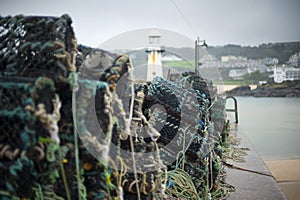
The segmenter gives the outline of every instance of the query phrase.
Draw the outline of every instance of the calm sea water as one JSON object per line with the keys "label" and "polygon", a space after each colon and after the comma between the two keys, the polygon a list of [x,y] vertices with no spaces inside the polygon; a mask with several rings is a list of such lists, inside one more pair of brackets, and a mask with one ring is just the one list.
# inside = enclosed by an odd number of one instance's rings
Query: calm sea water
{"label": "calm sea water", "polygon": [[[300,98],[265,98],[243,97],[237,97],[239,113],[239,127],[248,137],[250,141],[264,160],[291,159],[296,158],[300,158]],[[232,104],[232,102],[228,100],[228,109]]]}

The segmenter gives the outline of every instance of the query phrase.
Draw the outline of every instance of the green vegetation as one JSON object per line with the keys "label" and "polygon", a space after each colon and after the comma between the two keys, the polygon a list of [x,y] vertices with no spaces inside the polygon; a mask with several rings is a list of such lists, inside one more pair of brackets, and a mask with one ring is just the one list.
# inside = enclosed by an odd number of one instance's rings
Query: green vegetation
{"label": "green vegetation", "polygon": [[[214,56],[219,60],[221,59],[221,56],[231,55],[236,56],[246,57],[250,59],[262,59],[268,57],[273,57],[279,59],[279,64],[285,63],[289,60],[290,56],[296,53],[296,52],[300,52],[300,42],[283,42],[279,43],[274,43],[262,44],[258,46],[249,46],[233,45],[231,44],[223,46],[210,46],[205,49],[200,49],[200,57],[205,55],[205,51]],[[194,48],[174,48],[170,47],[167,49],[171,52],[175,52],[178,55],[180,55],[186,59],[190,60],[194,60]]]}
{"label": "green vegetation", "polygon": [[300,80],[297,80],[293,81],[285,81],[281,83],[270,83],[265,85],[264,87],[269,88],[293,88],[300,89]]}
{"label": "green vegetation", "polygon": [[281,64],[285,63],[289,60],[290,56],[296,53],[296,52],[300,52],[300,42],[284,42],[282,43],[276,43],[262,44],[258,46],[251,47],[251,46],[232,45],[228,45],[219,47],[208,47],[207,50],[209,53],[213,55],[218,59],[225,55],[230,55],[237,56],[246,57],[250,59],[262,59],[268,57],[274,57],[278,59],[279,59],[279,64]]}
{"label": "green vegetation", "polygon": [[223,79],[223,83],[229,85],[241,85],[258,84],[260,80],[261,81],[265,81],[269,79],[269,74],[267,73],[262,73],[258,71],[253,72],[249,74],[245,74],[242,78],[241,80],[235,80],[231,77],[229,77],[229,70],[230,72],[231,68],[218,68],[218,72],[219,71],[221,76]]}
{"label": "green vegetation", "polygon": [[223,83],[225,85],[247,85],[247,82],[246,84],[244,80],[224,80]]}
{"label": "green vegetation", "polygon": [[243,78],[244,82],[251,84],[258,84],[260,80],[261,81],[266,81],[269,77],[267,73],[260,73],[259,71],[255,71],[249,74],[244,75]]}
{"label": "green vegetation", "polygon": [[181,61],[164,61],[163,63],[165,67],[173,67],[185,70],[194,70],[194,66],[193,66],[192,62],[184,60],[179,60]]}
{"label": "green vegetation", "polygon": [[240,86],[249,85],[255,85],[259,83],[259,81],[255,81],[250,79],[245,80],[245,79],[243,80],[224,80],[223,83],[225,85],[242,85]]}
{"label": "green vegetation", "polygon": [[229,70],[230,72],[231,68],[218,68],[219,71],[221,76],[222,76],[222,77],[224,81],[236,81],[234,80],[230,77],[229,76]]}

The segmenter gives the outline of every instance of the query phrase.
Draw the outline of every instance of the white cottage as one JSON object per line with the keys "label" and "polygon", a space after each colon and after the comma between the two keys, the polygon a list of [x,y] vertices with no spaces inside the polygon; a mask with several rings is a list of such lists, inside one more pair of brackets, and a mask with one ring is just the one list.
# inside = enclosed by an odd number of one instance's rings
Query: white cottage
{"label": "white cottage", "polygon": [[280,83],[284,81],[291,80],[289,81],[300,80],[300,68],[290,67],[283,65],[281,66],[275,66],[274,69],[274,82],[276,83]]}

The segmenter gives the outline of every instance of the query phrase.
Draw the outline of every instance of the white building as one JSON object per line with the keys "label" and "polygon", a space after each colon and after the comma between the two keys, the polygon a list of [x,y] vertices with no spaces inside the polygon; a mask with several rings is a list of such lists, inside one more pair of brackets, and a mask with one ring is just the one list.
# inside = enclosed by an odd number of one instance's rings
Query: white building
{"label": "white building", "polygon": [[238,57],[230,55],[226,56],[221,56],[221,62],[230,62],[235,61],[233,62],[240,61],[247,61],[247,58],[243,57],[238,56],[240,57]]}
{"label": "white building", "polygon": [[284,65],[282,66],[275,66],[274,69],[274,82],[277,83],[281,83],[281,82],[289,80],[289,81],[300,80],[300,68],[288,67]]}
{"label": "white building", "polygon": [[247,69],[231,69],[229,72],[228,76],[234,79],[235,80],[241,80],[243,76],[247,74],[248,73]]}
{"label": "white building", "polygon": [[288,63],[294,66],[299,66],[300,64],[300,52],[298,52],[296,53],[290,57]]}

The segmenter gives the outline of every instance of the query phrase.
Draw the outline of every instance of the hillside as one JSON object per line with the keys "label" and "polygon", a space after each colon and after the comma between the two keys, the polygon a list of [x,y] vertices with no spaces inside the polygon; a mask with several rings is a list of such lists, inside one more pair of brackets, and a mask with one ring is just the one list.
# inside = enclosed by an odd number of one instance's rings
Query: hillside
{"label": "hillside", "polygon": [[[223,46],[209,46],[204,50],[200,51],[200,57],[205,55],[205,50],[210,54],[214,56],[220,60],[222,56],[230,55],[237,56],[246,57],[250,59],[260,59],[268,57],[274,57],[279,59],[279,64],[285,63],[289,60],[290,56],[296,53],[296,52],[300,52],[300,41],[296,42],[286,42],[274,43],[262,44],[258,46],[251,46],[231,45],[231,44]],[[194,48],[174,48],[170,47],[168,50],[175,52],[179,55],[181,55],[185,58],[189,60],[194,60]]]}
{"label": "hillside", "polygon": [[249,86],[242,86],[235,88],[230,91],[229,91],[225,94],[229,95],[236,96],[244,96],[265,97],[300,97],[300,80],[296,81],[286,81],[282,83],[271,83],[261,86],[260,86],[253,90],[251,90]]}

